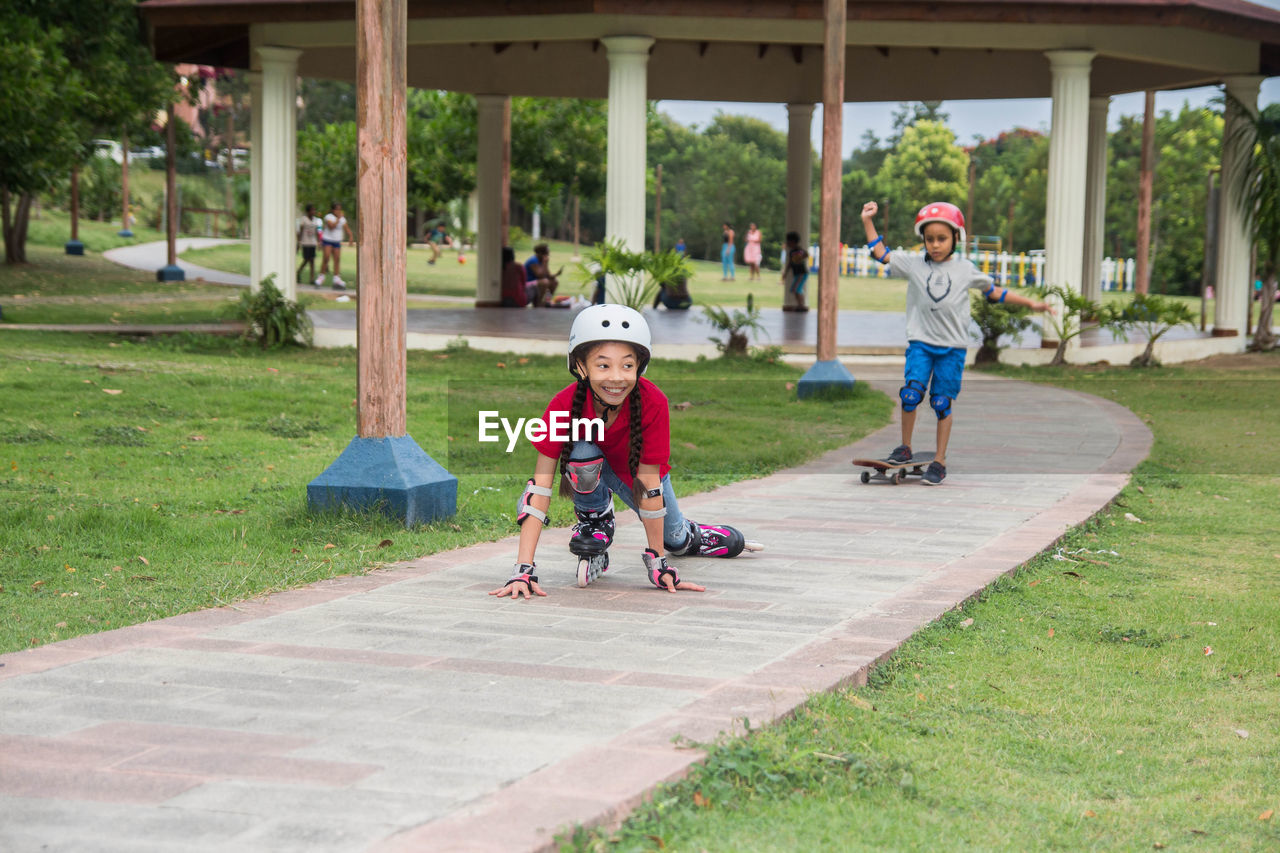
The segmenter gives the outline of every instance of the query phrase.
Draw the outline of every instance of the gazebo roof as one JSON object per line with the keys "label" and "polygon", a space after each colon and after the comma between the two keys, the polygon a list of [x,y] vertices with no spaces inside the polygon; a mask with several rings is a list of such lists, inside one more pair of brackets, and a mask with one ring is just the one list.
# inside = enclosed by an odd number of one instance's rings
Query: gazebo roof
{"label": "gazebo roof", "polygon": [[[1280,75],[1280,12],[1240,0],[1018,0],[931,0],[927,2],[852,0],[848,3],[846,99],[850,101],[1047,97],[1051,92],[1047,50],[1084,49],[1096,51],[1091,73],[1091,95],[1102,96],[1147,89],[1174,89],[1217,83],[1229,75]],[[411,86],[480,93],[602,98],[607,95],[608,63],[601,39],[619,34],[654,37],[648,68],[648,96],[653,99],[819,102],[821,100],[822,0],[481,0],[408,0],[408,81]],[[146,0],[141,5],[158,59],[248,69],[252,64],[252,48],[266,45],[301,49],[297,72],[304,76],[345,80],[356,78],[354,0]]]}

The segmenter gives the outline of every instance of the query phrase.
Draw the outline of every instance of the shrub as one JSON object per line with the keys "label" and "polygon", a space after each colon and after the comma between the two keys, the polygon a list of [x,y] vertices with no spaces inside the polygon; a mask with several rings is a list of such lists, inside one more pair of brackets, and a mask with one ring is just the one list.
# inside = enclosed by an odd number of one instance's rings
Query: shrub
{"label": "shrub", "polygon": [[257,292],[244,292],[236,309],[237,317],[246,324],[245,339],[256,336],[262,349],[271,349],[294,343],[310,346],[313,339],[313,330],[311,320],[305,313],[305,304],[286,299],[276,286],[274,273],[263,279]]}

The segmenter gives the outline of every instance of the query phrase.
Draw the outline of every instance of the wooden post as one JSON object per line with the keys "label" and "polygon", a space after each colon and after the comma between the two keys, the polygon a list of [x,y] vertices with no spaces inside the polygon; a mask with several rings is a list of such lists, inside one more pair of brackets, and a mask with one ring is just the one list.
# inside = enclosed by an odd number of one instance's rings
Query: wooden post
{"label": "wooden post", "polygon": [[1151,224],[1153,184],[1155,90],[1147,90],[1145,94],[1145,110],[1141,146],[1135,281],[1135,294],[1145,294],[1149,293],[1150,277]]}
{"label": "wooden post", "polygon": [[655,214],[654,227],[653,250],[655,254],[660,252],[661,205],[662,181],[662,163],[656,164],[655,177]]}
{"label": "wooden post", "polygon": [[175,105],[171,102],[168,106],[166,126],[166,208],[167,267],[177,267],[176,242],[178,223],[178,213],[176,171],[176,124]]}
{"label": "wooden post", "polygon": [[574,254],[577,255],[580,244],[580,198],[575,191],[574,200]]}
{"label": "wooden post", "polygon": [[127,133],[122,133],[122,227],[119,235],[131,234],[130,213],[129,159],[130,147]]}
{"label": "wooden post", "polygon": [[227,158],[226,169],[225,208],[230,211],[234,211],[234,178],[237,173],[234,158],[234,103],[229,103],[227,118],[226,143]]}
{"label": "wooden post", "polygon": [[70,239],[73,241],[78,241],[79,198],[79,165],[74,165],[71,170],[70,187]]}
{"label": "wooden post", "polygon": [[976,146],[968,151],[969,158],[968,171],[968,195],[965,216],[965,221],[969,234],[973,235],[974,221],[975,189],[976,181],[976,162],[974,156],[976,150]]}
{"label": "wooden post", "polygon": [[835,361],[836,354],[841,186],[841,169],[842,109],[844,90],[846,38],[846,0],[825,0],[824,21],[823,120],[820,207],[821,211],[819,248],[820,252],[817,345],[817,361]]}
{"label": "wooden post", "polygon": [[359,297],[357,305],[358,361],[357,384],[357,435],[363,439],[406,436],[406,314],[407,148],[405,115],[407,0],[357,0],[358,247]]}

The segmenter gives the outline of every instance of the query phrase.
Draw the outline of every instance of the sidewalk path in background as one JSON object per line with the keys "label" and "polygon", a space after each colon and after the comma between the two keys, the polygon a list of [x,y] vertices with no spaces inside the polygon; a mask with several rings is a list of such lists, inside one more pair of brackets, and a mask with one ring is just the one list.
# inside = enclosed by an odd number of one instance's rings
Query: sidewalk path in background
{"label": "sidewalk path in background", "polygon": [[[247,243],[243,240],[222,238],[193,238],[184,237],[176,239],[177,265],[184,271],[187,281],[203,280],[204,282],[248,287],[250,280],[248,276],[207,268],[182,260],[180,255],[189,250],[223,245]],[[109,249],[102,254],[104,258],[119,265],[154,273],[168,264],[167,241],[156,241]]]}
{"label": "sidewalk path in background", "polygon": [[[768,549],[732,560],[679,560],[682,574],[709,587],[705,594],[667,594],[649,588],[640,564],[644,532],[632,516],[619,525],[611,571],[586,590],[575,589],[566,529],[547,529],[538,557],[546,599],[512,602],[485,595],[509,576],[516,536],[277,595],[0,656],[0,850],[25,851],[522,851],[550,849],[556,833],[576,823],[615,822],[658,784],[679,777],[701,753],[672,745],[674,734],[697,741],[783,716],[812,693],[866,680],[867,669],[921,627],[1043,549],[1109,502],[1150,448],[1151,432],[1129,411],[1093,396],[973,374],[958,403],[948,478],[943,486],[860,484],[853,455],[883,455],[899,442],[896,424],[800,467],[681,500],[689,518],[736,524]],[[897,369],[882,369],[872,384],[896,397]],[[920,419],[916,447],[932,446],[933,419]]]}

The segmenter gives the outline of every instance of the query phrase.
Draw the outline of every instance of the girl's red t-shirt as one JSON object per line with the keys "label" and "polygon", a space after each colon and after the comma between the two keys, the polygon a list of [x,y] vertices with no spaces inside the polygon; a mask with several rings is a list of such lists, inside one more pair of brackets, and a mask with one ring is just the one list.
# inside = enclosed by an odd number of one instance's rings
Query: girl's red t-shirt
{"label": "girl's red t-shirt", "polygon": [[[658,387],[642,376],[638,381],[641,403],[641,428],[644,439],[639,463],[657,465],[661,476],[666,476],[670,469],[670,427],[668,399]],[[609,466],[627,487],[631,487],[632,479],[629,469],[630,441],[630,404],[627,400],[622,405],[615,421],[605,432],[603,441],[596,442],[601,449]],[[547,425],[553,424],[553,414],[559,412],[559,419],[567,424],[576,387],[575,382],[557,393],[549,403],[542,418]],[[551,440],[550,433],[546,439],[533,443],[538,452],[547,457],[559,459],[563,442]],[[593,396],[588,392],[581,417],[592,418],[596,416]]]}

